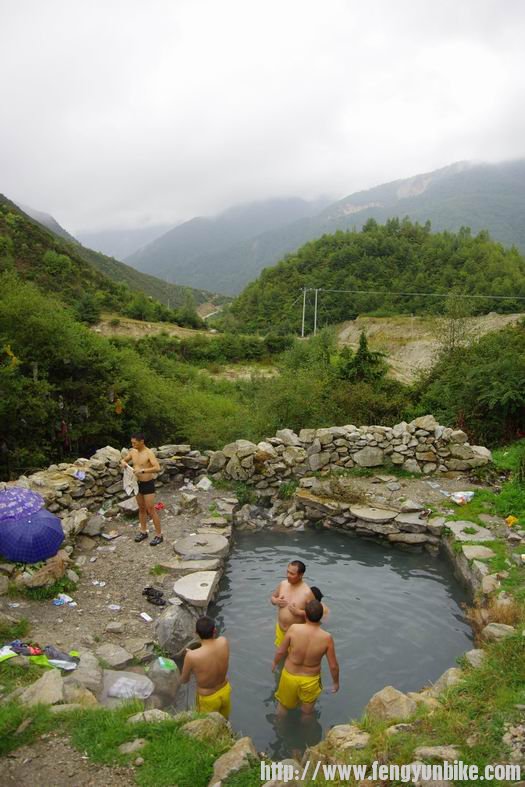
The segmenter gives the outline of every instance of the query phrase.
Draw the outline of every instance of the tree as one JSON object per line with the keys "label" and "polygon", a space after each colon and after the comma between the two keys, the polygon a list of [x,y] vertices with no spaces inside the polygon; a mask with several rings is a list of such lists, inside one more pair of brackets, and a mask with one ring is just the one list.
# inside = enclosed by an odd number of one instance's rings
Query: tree
{"label": "tree", "polygon": [[371,351],[368,346],[368,341],[364,329],[360,335],[358,348],[355,354],[348,348],[344,348],[339,357],[338,372],[340,377],[350,382],[372,382],[380,380],[385,376],[388,367],[385,361],[386,354],[378,351]]}

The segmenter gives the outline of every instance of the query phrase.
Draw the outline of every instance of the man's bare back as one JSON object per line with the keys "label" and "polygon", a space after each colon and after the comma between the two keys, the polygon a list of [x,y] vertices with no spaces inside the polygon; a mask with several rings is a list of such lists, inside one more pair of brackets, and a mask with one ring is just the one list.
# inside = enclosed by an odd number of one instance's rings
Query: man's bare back
{"label": "man's bare back", "polygon": [[187,651],[184,662],[181,682],[186,683],[191,674],[195,675],[198,693],[204,696],[210,695],[226,685],[229,660],[229,644],[224,636],[212,639],[204,640],[199,649]]}
{"label": "man's bare back", "polygon": [[322,659],[333,644],[332,636],[317,625],[307,622],[303,624],[294,624],[289,627],[286,635],[291,639],[284,667],[292,674],[315,675],[320,672]]}

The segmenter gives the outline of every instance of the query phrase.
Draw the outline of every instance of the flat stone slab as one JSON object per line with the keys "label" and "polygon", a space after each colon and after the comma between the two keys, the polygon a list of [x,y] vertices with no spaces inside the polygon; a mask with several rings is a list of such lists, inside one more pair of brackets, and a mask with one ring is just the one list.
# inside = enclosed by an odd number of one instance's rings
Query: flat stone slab
{"label": "flat stone slab", "polygon": [[121,669],[129,665],[133,661],[133,656],[121,646],[106,642],[97,649],[96,652],[97,657],[105,662],[110,668],[117,669]]}
{"label": "flat stone slab", "polygon": [[188,574],[203,571],[215,571],[221,567],[221,560],[216,558],[209,558],[211,559],[192,560],[175,559],[171,561],[162,561],[158,564],[163,571],[177,577],[182,577]]}
{"label": "flat stone slab", "polygon": [[125,702],[129,702],[130,699],[139,699],[146,700],[154,691],[155,687],[153,682],[146,675],[133,672],[109,670],[104,670],[103,677],[103,687],[99,702],[106,707],[116,707]]}
{"label": "flat stone slab", "polygon": [[207,607],[211,601],[220,578],[220,572],[216,571],[199,571],[192,574],[189,574],[181,578],[174,583],[173,589],[176,595],[192,606],[203,607]]}
{"label": "flat stone slab", "polygon": [[395,524],[402,530],[415,533],[424,533],[427,529],[427,519],[421,519],[418,513],[414,512],[415,513],[402,513],[395,517]]}
{"label": "flat stone slab", "polygon": [[456,539],[462,542],[467,542],[472,541],[476,542],[491,541],[495,540],[495,535],[489,530],[475,523],[468,521],[460,520],[458,521],[447,521],[446,525],[453,533]]}
{"label": "flat stone slab", "polygon": [[462,551],[465,556],[468,560],[480,560],[489,559],[495,557],[495,552],[491,549],[483,546],[473,545],[466,545],[462,547]]}
{"label": "flat stone slab", "polygon": [[365,522],[380,523],[384,523],[393,521],[398,516],[398,512],[390,510],[364,506],[350,506],[350,513],[355,517]]}
{"label": "flat stone slab", "polygon": [[223,558],[228,554],[230,547],[228,540],[223,535],[212,534],[208,535],[202,534],[198,534],[191,536],[187,536],[175,542],[173,546],[175,552],[183,557],[187,559],[206,558]]}
{"label": "flat stone slab", "polygon": [[219,516],[211,517],[205,518],[201,520],[200,525],[206,527],[216,527],[223,528],[228,525],[228,521],[225,517]]}

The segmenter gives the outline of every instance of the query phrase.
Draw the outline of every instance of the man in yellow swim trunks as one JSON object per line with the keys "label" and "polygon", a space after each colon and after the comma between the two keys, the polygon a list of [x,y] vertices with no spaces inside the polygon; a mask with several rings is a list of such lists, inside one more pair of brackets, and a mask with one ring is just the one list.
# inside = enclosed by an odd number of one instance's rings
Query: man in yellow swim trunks
{"label": "man in yellow swim trunks", "polygon": [[230,713],[230,702],[231,686],[227,679],[227,674],[229,663],[229,645],[227,639],[223,636],[217,637],[215,622],[211,617],[203,616],[196,621],[196,632],[201,641],[201,647],[186,652],[180,681],[184,684],[189,682],[192,673],[195,677],[197,685],[197,710],[203,712],[219,711],[227,720]]}
{"label": "man in yellow swim trunks", "polygon": [[288,564],[286,580],[281,581],[273,593],[270,600],[273,605],[278,607],[278,615],[275,632],[275,647],[280,646],[288,629],[292,624],[305,622],[305,604],[314,598],[313,594],[303,578],[306,568],[302,561],[294,560]]}
{"label": "man in yellow swim trunks", "polygon": [[339,688],[339,666],[336,658],[334,641],[331,635],[322,629],[320,624],[323,614],[323,606],[318,600],[312,600],[307,603],[305,609],[305,624],[291,624],[275,654],[271,671],[275,671],[279,663],[286,654],[286,660],[275,696],[278,702],[277,715],[283,717],[290,710],[300,705],[303,718],[311,717],[314,711],[315,702],[322,691],[321,680],[321,660],[326,656],[333,682],[332,692],[337,692]]}

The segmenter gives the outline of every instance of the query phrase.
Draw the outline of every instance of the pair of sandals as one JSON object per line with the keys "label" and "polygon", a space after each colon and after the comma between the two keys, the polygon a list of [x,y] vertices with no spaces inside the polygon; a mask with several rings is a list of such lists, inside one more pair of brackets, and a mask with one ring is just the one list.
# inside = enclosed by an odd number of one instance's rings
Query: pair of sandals
{"label": "pair of sandals", "polygon": [[[134,540],[137,544],[144,540],[148,538],[148,533],[140,531],[135,537]],[[150,546],[156,546],[162,543],[164,539],[162,535],[156,535],[150,542]]]}
{"label": "pair of sandals", "polygon": [[164,592],[153,587],[147,587],[142,591],[142,595],[146,597],[147,601],[156,606],[160,606],[162,607],[166,606],[167,601],[163,598]]}

